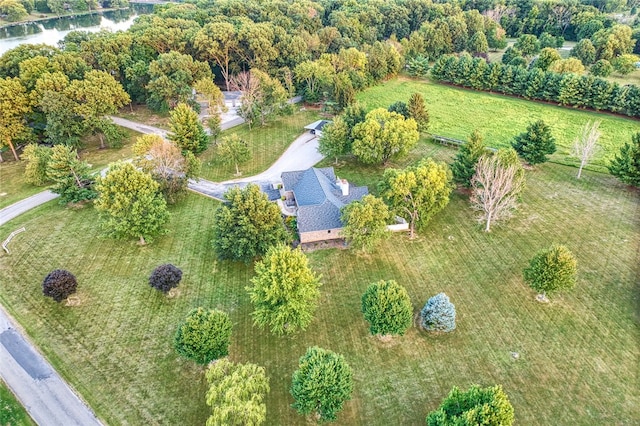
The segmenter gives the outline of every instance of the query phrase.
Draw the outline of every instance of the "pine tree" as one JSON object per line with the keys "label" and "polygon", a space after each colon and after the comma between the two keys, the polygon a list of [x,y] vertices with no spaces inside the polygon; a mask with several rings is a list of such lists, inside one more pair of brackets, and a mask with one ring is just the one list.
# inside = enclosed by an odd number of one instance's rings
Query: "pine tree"
{"label": "pine tree", "polygon": [[90,169],[87,163],[79,160],[76,149],[65,145],[56,145],[52,148],[50,158],[47,165],[47,178],[54,183],[51,189],[54,193],[60,194],[60,202],[63,204],[88,200],[95,198],[97,194],[93,188],[93,180],[88,173]]}
{"label": "pine tree", "polygon": [[209,142],[209,138],[199,120],[198,114],[194,111],[185,103],[179,103],[176,107],[170,114],[170,120],[169,124],[171,132],[167,137],[173,141],[184,151],[189,151],[196,155],[200,154],[207,149]]}
{"label": "pine tree", "polygon": [[434,331],[452,332],[456,327],[456,312],[455,307],[450,301],[449,297],[444,293],[439,293],[428,300],[421,311],[421,325],[427,330]]}
{"label": "pine tree", "polygon": [[552,154],[556,151],[555,139],[552,136],[550,127],[542,120],[538,120],[527,127],[527,131],[516,136],[512,144],[519,156],[532,165],[542,163],[548,160],[547,155]]}
{"label": "pine tree", "polygon": [[636,187],[640,187],[640,132],[632,136],[632,140],[630,144],[628,141],[620,150],[608,167],[610,173],[626,184],[631,185]]}
{"label": "pine tree", "polygon": [[553,245],[548,249],[538,252],[532,259],[529,266],[524,271],[524,281],[534,289],[545,295],[554,291],[572,288],[576,284],[577,264],[574,256],[564,245]]}
{"label": "pine tree", "polygon": [[475,166],[481,156],[486,153],[486,147],[482,136],[476,128],[470,136],[467,143],[461,146],[451,166],[454,182],[467,188],[471,187],[471,180],[475,172]]}

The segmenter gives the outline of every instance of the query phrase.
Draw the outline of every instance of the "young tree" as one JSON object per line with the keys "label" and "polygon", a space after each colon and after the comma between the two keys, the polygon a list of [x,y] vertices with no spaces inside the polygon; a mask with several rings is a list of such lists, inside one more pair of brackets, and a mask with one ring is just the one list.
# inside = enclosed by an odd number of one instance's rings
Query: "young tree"
{"label": "young tree", "polygon": [[242,426],[247,425],[258,426],[266,422],[266,406],[264,399],[270,390],[269,381],[264,368],[251,363],[245,364],[233,363],[225,357],[210,365],[206,373],[206,378],[209,386],[206,396],[206,404],[211,407],[212,412],[207,421],[207,426]]}
{"label": "young tree", "polygon": [[596,62],[590,67],[589,71],[592,75],[600,77],[608,77],[613,71],[613,67],[609,61],[604,59],[601,59]]}
{"label": "young tree", "polygon": [[173,111],[171,111],[169,124],[171,132],[168,136],[169,140],[174,141],[182,151],[189,151],[196,155],[200,154],[207,149],[209,142],[209,138],[199,120],[198,114],[194,111],[185,103],[179,103]]}
{"label": "young tree", "polygon": [[225,103],[224,95],[212,79],[204,78],[194,82],[194,88],[200,95],[204,97],[208,104],[208,114],[212,116],[217,115],[228,110]]}
{"label": "young tree", "polygon": [[327,157],[335,157],[335,163],[338,164],[338,157],[349,153],[351,148],[351,130],[342,116],[336,116],[332,122],[325,125],[322,130],[322,134],[319,140],[318,152]]}
{"label": "young tree", "polygon": [[553,154],[556,150],[555,140],[551,133],[550,127],[542,120],[538,120],[527,127],[527,131],[516,136],[511,144],[519,156],[532,165],[546,162],[548,159],[547,155]]}
{"label": "young tree", "polygon": [[307,415],[314,414],[319,421],[334,421],[345,402],[350,399],[353,388],[353,373],[343,356],[318,347],[310,347],[304,356],[299,359],[299,368],[293,373],[291,393],[295,401],[293,406],[300,414]]}
{"label": "young tree", "polygon": [[419,138],[416,121],[412,119],[406,119],[398,113],[390,112],[383,108],[378,108],[368,113],[364,122],[357,124],[352,131],[354,138],[352,151],[364,164],[385,164],[392,158],[404,155],[415,146]]}
{"label": "young tree", "polygon": [[387,111],[397,113],[401,115],[405,118],[409,118],[409,112],[408,107],[406,103],[402,101],[396,101],[388,107]]}
{"label": "young tree", "polygon": [[548,70],[551,65],[556,62],[561,60],[562,58],[558,51],[553,48],[544,48],[542,50],[533,64],[533,67],[538,68],[544,71]]}
{"label": "young tree", "polygon": [[90,169],[87,163],[79,160],[76,149],[69,146],[61,145],[55,145],[51,150],[51,155],[47,165],[47,177],[53,184],[51,190],[55,193],[60,194],[60,203],[64,204],[94,199],[97,195],[93,187],[94,181],[89,172]]}
{"label": "young tree", "polygon": [[572,48],[570,52],[570,56],[578,59],[584,64],[582,65],[588,66],[594,63],[596,58],[596,50],[593,44],[590,39],[586,38],[581,40]]}
{"label": "young tree", "polygon": [[640,61],[640,57],[636,55],[630,54],[624,54],[613,59],[612,64],[614,70],[621,75],[625,76],[633,72],[636,68],[635,64]]}
{"label": "young tree", "polygon": [[77,281],[75,277],[70,271],[57,269],[48,274],[45,278],[42,285],[43,287],[43,293],[45,296],[53,298],[58,303],[67,298],[72,294],[76,292],[77,286]]}
{"label": "young tree", "polygon": [[[504,160],[503,155],[500,151],[495,155],[481,157],[476,166],[476,171],[471,181],[472,193],[470,200],[473,208],[482,212],[480,220],[485,222],[485,231],[490,232],[491,224],[498,220],[509,218],[517,205],[518,197],[524,186],[524,174],[516,156],[516,162],[508,162]],[[513,150],[509,150],[503,153],[508,156],[508,152]]]}
{"label": "young tree", "polygon": [[252,314],[255,324],[262,328],[268,327],[272,333],[280,335],[293,333],[299,330],[304,330],[312,320],[316,308],[319,295],[320,277],[313,273],[309,266],[307,257],[298,249],[293,250],[284,244],[278,244],[267,251],[263,260],[256,263],[255,267],[256,275],[251,279],[252,287],[246,287],[255,310]]}
{"label": "young tree", "polygon": [[410,238],[414,238],[415,228],[424,226],[433,216],[446,207],[449,201],[449,196],[453,188],[451,184],[451,172],[445,163],[436,163],[430,158],[421,160],[418,165],[408,167],[404,170],[390,169],[385,170],[383,180],[380,184],[380,193],[395,214],[409,218],[410,228]]}
{"label": "young tree", "polygon": [[154,269],[149,278],[149,282],[150,286],[165,293],[169,292],[173,288],[177,287],[182,277],[182,270],[171,264],[162,264]]}
{"label": "young tree", "polygon": [[366,252],[375,246],[387,233],[387,223],[390,217],[389,208],[381,199],[369,194],[364,196],[361,200],[352,202],[342,209],[341,220],[344,225],[342,233],[346,239],[351,245],[361,247],[363,252]]}
{"label": "young tree", "polygon": [[35,144],[29,144],[24,148],[22,157],[28,161],[25,167],[25,178],[28,183],[38,186],[42,186],[48,183],[49,181],[47,174],[47,167],[51,154],[51,149],[48,147]]}
{"label": "young tree", "polygon": [[575,139],[573,147],[573,155],[580,160],[580,164],[577,176],[578,179],[580,179],[583,168],[587,165],[597,149],[598,145],[596,145],[601,134],[598,129],[600,122],[596,121],[592,123],[588,121],[583,128],[581,136]]}
{"label": "young tree", "polygon": [[205,365],[214,360],[227,356],[230,343],[232,328],[232,323],[227,313],[217,310],[207,310],[200,307],[190,311],[183,322],[179,326],[176,332],[174,340],[174,345],[176,350],[180,355],[190,359],[199,364]]}
{"label": "young tree", "polygon": [[482,155],[486,154],[486,147],[482,136],[476,128],[469,137],[468,142],[460,147],[458,152],[451,166],[452,173],[454,182],[468,188],[470,187],[472,178],[475,173],[475,166]]}
{"label": "young tree", "polygon": [[266,253],[269,248],[279,243],[287,241],[288,235],[282,221],[281,213],[277,205],[269,201],[267,196],[260,189],[257,185],[251,184],[243,188],[233,187],[223,194],[228,203],[221,204],[214,213],[214,233],[213,248],[220,259],[238,260],[248,262]]}
{"label": "young tree", "polygon": [[31,102],[25,88],[18,78],[0,78],[0,147],[10,147],[16,161],[20,159],[16,151],[14,141],[27,140],[31,138],[31,129],[27,126],[26,117],[32,110]]}
{"label": "young tree", "polygon": [[369,322],[371,335],[376,335],[387,336],[398,335],[402,336],[411,325],[413,316],[411,301],[405,288],[396,283],[396,281],[392,280],[386,281],[382,280],[369,286],[363,295],[361,307],[365,320]]}
{"label": "young tree", "polygon": [[552,245],[549,249],[543,250],[537,253],[532,259],[528,267],[524,269],[524,281],[545,297],[547,293],[551,293],[559,290],[570,289],[575,285],[577,272],[577,262],[573,254],[564,245]]}
{"label": "young tree", "polygon": [[466,391],[461,391],[455,386],[441,404],[438,409],[429,413],[426,419],[427,426],[474,425],[501,426],[511,426],[515,419],[513,407],[508,399],[501,386],[497,385],[492,387],[482,388],[477,385],[473,385]]}
{"label": "young tree", "polygon": [[409,117],[414,119],[416,121],[418,130],[420,132],[427,132],[429,125],[429,114],[426,108],[425,103],[423,96],[419,93],[413,93],[410,97],[407,105]]}
{"label": "young tree", "polygon": [[456,312],[454,304],[450,302],[449,297],[444,293],[440,293],[428,299],[428,300],[421,311],[421,324],[426,330],[433,331],[452,332],[456,327]]}
{"label": "young tree", "polygon": [[118,238],[133,237],[139,237],[140,243],[144,244],[153,237],[164,232],[164,226],[169,218],[166,202],[159,192],[159,186],[148,173],[136,169],[132,164],[119,162],[111,165],[105,177],[98,177],[95,187],[99,195],[93,204],[101,214],[103,221],[102,225],[106,232]]}
{"label": "young tree", "polygon": [[238,165],[247,161],[251,158],[251,152],[245,140],[242,139],[235,133],[230,136],[224,137],[216,146],[216,152],[223,163],[235,165],[236,172],[236,176],[241,175]]}
{"label": "young tree", "polygon": [[624,183],[637,187],[640,187],[640,132],[639,132],[632,136],[631,143],[627,142],[620,150],[608,167],[610,173]]}
{"label": "young tree", "polygon": [[207,118],[206,123],[207,127],[209,131],[209,134],[214,143],[217,142],[217,137],[222,133],[221,124],[221,118],[219,114],[214,114]]}

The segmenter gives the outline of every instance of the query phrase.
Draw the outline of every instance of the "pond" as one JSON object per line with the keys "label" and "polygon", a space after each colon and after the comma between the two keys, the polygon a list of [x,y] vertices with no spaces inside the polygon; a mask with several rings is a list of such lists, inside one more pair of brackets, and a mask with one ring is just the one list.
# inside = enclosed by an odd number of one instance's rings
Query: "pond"
{"label": "pond", "polygon": [[130,27],[137,16],[153,12],[153,5],[135,5],[128,9],[116,10],[71,17],[63,17],[46,20],[15,25],[10,27],[0,28],[0,55],[22,44],[38,44],[42,43],[57,47],[58,43],[70,32],[78,30],[92,32],[97,32],[104,28],[112,31],[125,30]]}

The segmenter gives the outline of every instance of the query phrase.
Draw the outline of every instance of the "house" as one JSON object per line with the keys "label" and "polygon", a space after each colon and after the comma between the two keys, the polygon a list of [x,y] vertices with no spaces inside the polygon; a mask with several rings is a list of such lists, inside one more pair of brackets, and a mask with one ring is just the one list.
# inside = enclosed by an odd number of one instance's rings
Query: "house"
{"label": "house", "polygon": [[316,135],[317,137],[321,137],[323,127],[327,124],[332,122],[328,120],[319,120],[306,126],[303,128],[310,131],[310,133]]}
{"label": "house", "polygon": [[341,239],[343,224],[340,219],[341,213],[341,208],[350,203],[361,199],[368,194],[368,188],[352,186],[344,179],[337,178],[332,167],[322,168],[312,168],[306,170],[287,172],[281,174],[282,184],[281,194],[284,199],[284,205],[293,207],[297,220],[297,225],[301,243]]}

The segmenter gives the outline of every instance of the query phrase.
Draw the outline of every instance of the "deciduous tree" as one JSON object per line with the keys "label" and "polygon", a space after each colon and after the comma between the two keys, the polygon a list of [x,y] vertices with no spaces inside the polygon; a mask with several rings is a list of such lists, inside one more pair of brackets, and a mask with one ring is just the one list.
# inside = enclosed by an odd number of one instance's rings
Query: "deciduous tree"
{"label": "deciduous tree", "polygon": [[335,157],[335,163],[338,164],[338,157],[348,154],[350,152],[351,144],[351,130],[342,116],[336,116],[332,122],[325,125],[322,130],[322,134],[319,140],[318,151],[326,157]]}
{"label": "deciduous tree", "polygon": [[390,217],[388,206],[380,199],[370,194],[363,197],[362,200],[352,202],[342,209],[342,213],[341,220],[344,225],[342,234],[350,244],[356,247],[361,247],[364,253],[374,247],[387,233],[387,223]]}
{"label": "deciduous tree", "polygon": [[24,148],[22,157],[27,161],[25,168],[25,178],[27,182],[33,185],[40,186],[44,185],[49,182],[47,174],[47,167],[51,154],[51,149],[48,147],[35,144],[29,144]]}
{"label": "deciduous tree", "polygon": [[205,365],[214,360],[224,357],[228,354],[232,330],[232,323],[227,313],[217,310],[208,310],[200,307],[190,311],[183,322],[179,325],[174,338],[174,345],[176,350],[180,355],[190,359],[199,364]]}
{"label": "deciduous tree", "polygon": [[31,131],[26,122],[26,117],[32,110],[31,102],[25,88],[20,82],[19,78],[0,78],[0,147],[6,146],[10,148],[16,161],[19,160],[15,147],[14,141],[27,140],[31,138]]}
{"label": "deciduous tree", "polygon": [[295,401],[293,406],[300,414],[307,415],[313,414],[321,421],[334,421],[345,402],[350,399],[353,388],[353,373],[343,356],[318,347],[309,347],[305,355],[299,359],[299,368],[293,373],[291,393]]}
{"label": "deciduous tree", "polygon": [[235,165],[236,172],[236,176],[242,175],[239,169],[239,164],[244,163],[251,158],[251,152],[245,140],[241,139],[236,133],[224,138],[216,145],[216,152],[218,156],[223,163]]}
{"label": "deciduous tree", "polygon": [[575,285],[577,272],[577,262],[573,254],[564,245],[553,245],[548,249],[539,252],[532,258],[528,267],[524,269],[524,279],[526,283],[545,297],[547,293],[551,293],[560,290],[570,289]]}
{"label": "deciduous tree", "polygon": [[526,132],[520,134],[515,137],[512,145],[520,157],[521,157],[530,164],[533,165],[548,161],[547,155],[552,154],[556,151],[555,139],[552,135],[550,127],[542,120],[538,120],[528,126]]}
{"label": "deciduous tree", "polygon": [[266,422],[266,405],[264,400],[270,389],[269,381],[264,368],[250,363],[245,364],[233,363],[225,357],[210,365],[206,373],[206,378],[209,386],[206,396],[206,402],[212,411],[206,423],[207,426],[243,426],[247,425],[258,426]]}
{"label": "deciduous tree", "polygon": [[477,385],[473,385],[466,391],[461,391],[455,386],[441,404],[438,409],[429,413],[426,420],[427,426],[479,425],[496,426],[511,426],[515,419],[513,407],[505,393],[499,385],[483,388]]}
{"label": "deciduous tree", "polygon": [[415,228],[424,226],[432,217],[443,209],[449,203],[449,196],[452,190],[451,179],[451,172],[445,163],[436,163],[430,157],[421,161],[415,166],[410,166],[403,170],[391,169],[385,170],[383,180],[380,184],[380,193],[395,214],[409,218],[410,230],[410,238],[414,238]]}
{"label": "deciduous tree", "polygon": [[149,278],[149,282],[150,286],[165,293],[169,292],[173,288],[177,287],[182,277],[182,271],[172,264],[162,264],[155,268]]}
{"label": "deciduous tree", "polygon": [[411,325],[413,316],[411,301],[405,288],[396,283],[396,281],[392,280],[386,281],[382,280],[369,286],[363,295],[361,301],[361,309],[365,319],[369,324],[369,328],[372,335],[390,336],[394,335],[398,335],[402,336]]}
{"label": "deciduous tree", "polygon": [[417,129],[417,122],[413,119],[405,119],[402,115],[379,108],[368,113],[364,122],[357,124],[353,130],[354,142],[351,150],[364,164],[385,164],[392,158],[403,155],[412,149],[417,143],[419,136]]}
{"label": "deciduous tree", "polygon": [[70,272],[66,270],[57,269],[48,274],[45,278],[42,285],[43,287],[43,294],[54,299],[56,302],[60,302],[76,292],[77,286],[77,281],[74,275]]}
{"label": "deciduous tree", "polygon": [[199,115],[185,103],[179,103],[173,111],[171,111],[169,124],[171,132],[168,134],[168,138],[176,143],[182,151],[189,151],[195,155],[202,153],[207,149],[209,143],[209,139],[199,119]]}
{"label": "deciduous tree", "polygon": [[597,143],[601,134],[598,129],[600,124],[599,120],[594,122],[587,122],[583,128],[582,133],[579,137],[575,139],[573,146],[573,155],[580,160],[580,164],[577,176],[578,179],[580,179],[583,168],[587,165],[596,151],[598,146]]}
{"label": "deciduous tree", "polygon": [[220,259],[238,260],[248,262],[259,256],[265,254],[270,247],[278,243],[286,241],[288,237],[282,221],[280,210],[276,204],[269,201],[268,197],[263,193],[257,185],[251,184],[243,188],[233,187],[223,194],[228,203],[220,205],[214,213],[214,231],[213,248]]}
{"label": "deciduous tree", "polygon": [[204,26],[196,35],[194,39],[194,45],[202,59],[212,61],[218,66],[226,84],[227,91],[230,91],[230,73],[231,63],[233,56],[239,47],[239,42],[236,29],[231,23],[225,22],[211,22]]}
{"label": "deciduous tree", "polygon": [[304,330],[311,322],[316,308],[319,295],[320,277],[313,273],[308,264],[308,260],[302,251],[298,249],[293,249],[283,244],[278,244],[267,251],[263,260],[256,263],[255,268],[256,275],[250,280],[253,286],[247,288],[254,310],[252,314],[255,324],[263,328],[268,327],[272,333],[280,335],[293,333],[299,330]]}
{"label": "deciduous tree", "polygon": [[608,167],[610,173],[621,181],[629,185],[640,187],[640,131],[632,136],[632,140],[621,147],[619,151]]}
{"label": "deciduous tree", "polygon": [[426,108],[425,103],[423,96],[419,93],[413,93],[410,97],[407,105],[409,117],[415,120],[417,124],[418,131],[423,132],[427,132],[429,125],[429,114]]}
{"label": "deciduous tree", "polygon": [[169,218],[166,202],[159,192],[159,184],[153,180],[151,175],[137,169],[130,163],[119,162],[112,165],[104,178],[98,177],[95,187],[99,195],[93,204],[101,214],[103,227],[107,233],[119,238],[132,237],[138,237],[141,244],[165,231],[164,227]]}

